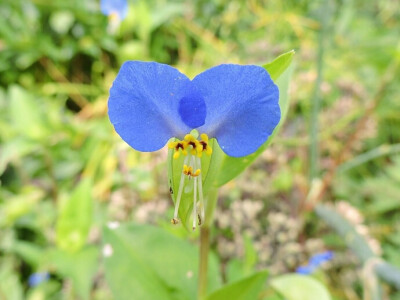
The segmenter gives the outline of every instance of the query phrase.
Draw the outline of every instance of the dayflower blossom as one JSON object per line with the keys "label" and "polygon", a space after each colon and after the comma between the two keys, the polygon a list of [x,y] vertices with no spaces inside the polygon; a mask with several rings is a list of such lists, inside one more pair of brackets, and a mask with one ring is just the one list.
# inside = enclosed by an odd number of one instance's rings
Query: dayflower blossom
{"label": "dayflower blossom", "polygon": [[119,27],[123,19],[125,19],[127,15],[128,11],[128,4],[127,0],[100,0],[100,9],[103,14],[107,16],[108,16],[108,25],[107,29],[108,33],[113,34],[115,34]]}
{"label": "dayflower blossom", "polygon": [[110,18],[110,20],[117,19],[121,22],[127,15],[128,9],[128,5],[127,0],[100,0],[100,8],[102,13]]}
{"label": "dayflower blossom", "polygon": [[[196,228],[196,214],[199,219],[204,218],[204,209],[201,170],[201,156],[213,154],[209,141],[214,137],[225,154],[235,157],[246,156],[254,152],[268,139],[280,120],[279,91],[264,68],[253,65],[224,64],[208,69],[191,80],[173,67],[155,62],[128,61],[123,64],[110,90],[110,96],[108,104],[109,117],[117,133],[134,149],[147,152],[161,149],[172,138],[176,138],[168,143],[168,147],[174,151],[174,160],[183,155],[182,173],[176,202],[174,217],[171,222],[178,223],[178,210],[185,180],[193,178],[193,228]],[[202,213],[197,215],[197,199]],[[193,134],[194,128],[199,134]]]}
{"label": "dayflower blossom", "polygon": [[296,270],[296,273],[307,275],[311,274],[317,269],[324,263],[333,259],[333,252],[331,251],[327,251],[313,255],[307,265],[298,267]]}
{"label": "dayflower blossom", "polygon": [[30,287],[34,287],[40,284],[49,280],[50,276],[50,274],[49,273],[45,271],[46,272],[40,272],[31,274],[28,279],[28,283]]}

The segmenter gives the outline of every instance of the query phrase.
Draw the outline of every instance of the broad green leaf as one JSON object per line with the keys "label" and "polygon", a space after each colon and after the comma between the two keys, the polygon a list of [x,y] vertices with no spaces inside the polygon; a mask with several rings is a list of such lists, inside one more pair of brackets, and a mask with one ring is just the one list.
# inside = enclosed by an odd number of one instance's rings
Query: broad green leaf
{"label": "broad green leaf", "polygon": [[267,271],[262,271],[241,280],[227,285],[216,291],[208,296],[207,300],[235,299],[236,300],[251,300],[258,299],[259,296],[264,287],[268,273]]}
{"label": "broad green leaf", "polygon": [[31,186],[27,186],[20,190],[19,194],[14,196],[8,197],[5,202],[0,204],[0,227],[7,226],[11,226],[20,218],[32,212],[36,206],[39,201],[44,197],[44,192],[37,187]]}
{"label": "broad green leaf", "polygon": [[[268,139],[256,152],[244,157],[230,157],[224,154],[223,157],[222,166],[218,176],[217,186],[221,186],[237,176],[259,156],[270,144],[282,125],[286,117],[289,106],[288,88],[293,68],[289,66],[294,52],[292,51],[282,55],[267,66],[274,73],[270,73],[271,77],[275,77],[279,74],[281,74],[276,81],[280,92],[279,103],[281,110],[281,120],[277,127]],[[281,67],[277,66],[282,63],[286,68],[283,72]],[[218,151],[222,151],[218,146]]]}
{"label": "broad green leaf", "polygon": [[9,259],[3,259],[0,264],[0,299],[11,300],[24,300],[23,293],[23,287],[20,282],[18,274],[14,270],[13,262]]}
{"label": "broad green leaf", "polygon": [[73,192],[71,196],[61,208],[56,227],[57,236],[56,240],[58,248],[71,252],[77,251],[85,244],[92,221],[93,213],[93,202],[91,194],[91,189],[92,185],[90,179],[83,179]]}
{"label": "broad green leaf", "polygon": [[23,241],[18,240],[14,241],[11,247],[11,251],[12,251],[20,256],[23,260],[25,262],[34,267],[38,267],[43,258],[43,248],[33,243],[24,241]]}
{"label": "broad green leaf", "polygon": [[35,149],[41,147],[36,142],[30,141],[25,138],[18,137],[12,139],[6,143],[2,143],[0,154],[0,174],[1,176],[10,162],[15,161],[28,154],[33,152]]}
{"label": "broad green leaf", "polygon": [[[129,224],[113,230],[108,228],[104,228],[104,243],[103,252],[105,259],[105,268],[106,278],[115,298],[121,300],[131,300],[133,294],[136,299],[150,300],[155,299],[175,300],[194,299],[197,293],[198,255],[198,248],[159,228],[148,226]],[[209,261],[208,286],[211,291],[217,289],[221,282],[218,272],[218,265],[214,258]]]}
{"label": "broad green leaf", "polygon": [[43,116],[39,108],[39,101],[35,101],[32,95],[19,86],[14,85],[9,88],[9,96],[10,100],[9,105],[9,114],[14,129],[23,136],[35,139],[41,138],[47,136],[48,132],[42,121]]}
{"label": "broad green leaf", "polygon": [[99,252],[97,247],[93,246],[88,246],[77,252],[72,253],[57,249],[53,249],[48,252],[48,259],[51,264],[53,264],[57,272],[64,277],[71,279],[73,285],[73,289],[80,299],[90,299],[90,292],[92,288],[93,278],[97,270],[98,266]]}
{"label": "broad green leaf", "polygon": [[314,278],[308,276],[296,274],[287,274],[271,279],[270,284],[274,290],[280,294],[287,300],[330,300],[331,298],[329,293],[325,286]]}
{"label": "broad green leaf", "polygon": [[289,67],[292,61],[294,53],[296,51],[292,50],[290,51],[285,53],[279,56],[273,61],[269,63],[263,65],[263,67],[267,70],[271,77],[274,81],[278,79],[283,72]]}

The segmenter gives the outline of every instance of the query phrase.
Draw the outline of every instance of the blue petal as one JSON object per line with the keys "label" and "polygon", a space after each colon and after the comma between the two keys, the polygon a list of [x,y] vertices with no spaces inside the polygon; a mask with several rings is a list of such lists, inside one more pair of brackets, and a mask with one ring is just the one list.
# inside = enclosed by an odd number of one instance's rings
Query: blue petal
{"label": "blue petal", "polygon": [[249,155],[257,150],[269,137],[279,122],[280,118],[279,97],[279,91],[267,72],[261,67],[252,65],[244,66],[229,64],[225,64],[207,70],[194,78],[193,82],[200,91],[203,97],[207,107],[207,114],[205,123],[198,131],[207,133],[211,137],[215,137],[223,151],[229,156],[238,157]]}
{"label": "blue petal", "polygon": [[309,275],[313,273],[315,269],[313,267],[307,266],[301,266],[296,269],[296,273],[304,275]]}
{"label": "blue petal", "polygon": [[113,13],[117,13],[121,20],[122,20],[126,17],[128,10],[128,5],[127,0],[101,0],[100,3],[100,7],[101,11],[104,15],[108,16]]}
{"label": "blue petal", "polygon": [[192,129],[182,120],[182,116],[178,112],[181,99],[188,96],[186,94],[192,84],[190,80],[176,69],[167,65],[151,62],[128,61],[123,64],[110,90],[110,96],[108,104],[108,113],[111,122],[122,139],[135,149],[141,151],[155,151],[163,147],[171,137],[182,137]]}
{"label": "blue petal", "polygon": [[30,275],[28,279],[28,282],[29,286],[34,287],[38,285],[43,282],[48,281],[50,277],[50,274],[47,272],[38,272],[40,273],[35,273]]}
{"label": "blue petal", "polygon": [[331,251],[325,251],[325,252],[313,255],[310,260],[310,264],[313,265],[318,266],[323,263],[327,261],[332,260],[333,256],[333,252]]}
{"label": "blue petal", "polygon": [[203,98],[199,92],[193,84],[187,86],[186,90],[184,92],[185,96],[180,100],[179,107],[179,113],[183,122],[188,126],[192,128],[196,128],[201,126],[205,123],[206,111],[206,105]]}

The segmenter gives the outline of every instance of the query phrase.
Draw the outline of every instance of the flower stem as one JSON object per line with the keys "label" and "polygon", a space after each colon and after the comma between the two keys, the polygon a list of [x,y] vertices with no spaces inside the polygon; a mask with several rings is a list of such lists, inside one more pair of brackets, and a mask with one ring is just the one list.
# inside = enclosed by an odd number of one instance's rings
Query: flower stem
{"label": "flower stem", "polygon": [[202,300],[206,298],[207,292],[207,278],[208,260],[209,244],[209,240],[210,230],[208,226],[203,225],[200,230],[200,245],[199,262],[199,266],[198,289],[198,300]]}
{"label": "flower stem", "polygon": [[199,263],[198,291],[198,300],[204,300],[207,295],[207,278],[208,260],[208,256],[210,244],[210,228],[213,224],[214,214],[218,199],[218,188],[211,188],[208,192],[207,200],[205,204],[205,218],[204,222],[200,228],[200,240]]}
{"label": "flower stem", "polygon": [[321,18],[320,20],[321,26],[318,37],[317,69],[317,77],[315,83],[312,99],[312,110],[311,114],[310,139],[310,180],[312,180],[319,176],[319,168],[318,164],[319,154],[319,140],[318,136],[319,132],[319,123],[318,118],[321,105],[321,86],[323,79],[323,70],[326,40],[327,36],[328,24],[330,13],[329,2],[326,0],[320,5],[321,13]]}

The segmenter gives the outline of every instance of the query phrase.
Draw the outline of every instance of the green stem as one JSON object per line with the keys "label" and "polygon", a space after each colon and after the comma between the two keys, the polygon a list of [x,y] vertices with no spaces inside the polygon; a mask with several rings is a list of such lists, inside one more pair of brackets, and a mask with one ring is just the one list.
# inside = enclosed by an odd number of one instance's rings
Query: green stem
{"label": "green stem", "polygon": [[202,300],[206,298],[207,292],[207,277],[208,261],[209,243],[209,239],[210,231],[209,227],[205,225],[201,227],[200,232],[200,247],[199,266],[198,289],[198,300]]}
{"label": "green stem", "polygon": [[207,278],[208,260],[208,256],[210,244],[210,228],[213,222],[215,208],[217,204],[218,196],[218,188],[212,188],[208,193],[207,202],[205,208],[205,218],[204,223],[201,227],[200,232],[200,242],[199,265],[198,290],[198,300],[204,300],[207,295]]}
{"label": "green stem", "polygon": [[318,119],[319,112],[321,99],[320,90],[323,77],[323,69],[325,46],[325,40],[327,28],[328,14],[329,12],[328,1],[325,0],[321,6],[321,10],[322,10],[320,23],[321,25],[318,37],[317,69],[317,76],[316,80],[313,94],[312,99],[312,110],[311,119],[310,138],[311,136],[310,145],[310,180],[312,180],[318,176],[318,160],[319,156],[318,139],[319,124]]}

